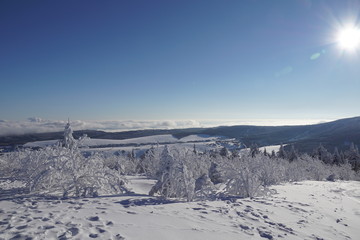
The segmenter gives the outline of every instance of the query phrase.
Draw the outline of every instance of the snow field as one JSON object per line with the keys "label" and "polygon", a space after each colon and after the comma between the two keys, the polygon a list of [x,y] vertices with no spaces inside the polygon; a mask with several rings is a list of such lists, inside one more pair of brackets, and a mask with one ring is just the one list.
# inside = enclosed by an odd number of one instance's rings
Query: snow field
{"label": "snow field", "polygon": [[292,183],[271,187],[276,193],[267,197],[248,199],[225,199],[213,201],[183,202],[152,197],[145,195],[155,182],[142,177],[133,176],[129,177],[128,187],[132,189],[135,193],[122,196],[60,200],[47,198],[31,197],[15,198],[0,201],[0,239],[180,239],[312,239],[359,239],[360,230],[357,224],[360,220],[360,182],[322,182],[308,181],[296,183]]}
{"label": "snow field", "polygon": [[[123,145],[136,144],[145,144],[168,143],[177,143],[194,142],[211,141],[215,141],[222,138],[220,137],[213,137],[205,135],[190,135],[186,137],[179,139],[175,138],[172,134],[166,134],[164,135],[156,135],[144,137],[126,139],[122,140],[104,139],[88,139],[84,141],[84,145],[89,146],[95,146],[116,145],[120,145],[125,144]],[[38,141],[26,143],[24,146],[27,147],[43,147],[55,144],[59,140],[50,140],[46,141]]]}

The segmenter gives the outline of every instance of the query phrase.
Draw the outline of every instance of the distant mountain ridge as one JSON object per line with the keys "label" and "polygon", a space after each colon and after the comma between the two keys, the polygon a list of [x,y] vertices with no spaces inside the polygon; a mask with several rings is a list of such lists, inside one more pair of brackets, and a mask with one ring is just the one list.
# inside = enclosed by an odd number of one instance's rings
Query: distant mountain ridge
{"label": "distant mountain ridge", "polygon": [[[194,134],[204,134],[212,136],[223,136],[237,139],[248,146],[254,143],[261,146],[284,144],[293,144],[300,152],[310,152],[321,143],[324,146],[332,152],[335,146],[341,149],[347,149],[351,142],[360,146],[360,117],[353,117],[320,124],[296,126],[249,126],[245,125],[235,126],[223,126],[211,128],[195,128],[183,129],[161,130],[143,130],[120,132],[108,132],[92,130],[88,130],[74,131],[74,137],[77,138],[86,133],[90,138],[109,139],[124,139],[165,134],[171,134],[176,137],[179,138]],[[8,146],[21,145],[28,142],[58,139],[62,138],[64,132],[54,132],[52,133],[44,133],[28,134],[16,136],[12,136],[0,137],[0,146]]]}
{"label": "distant mountain ridge", "polygon": [[261,146],[284,144],[294,144],[296,148],[303,152],[310,152],[321,143],[324,146],[331,151],[336,147],[340,149],[347,149],[351,142],[357,145],[360,145],[360,117],[343,119],[331,122],[312,125],[294,126],[267,127],[265,126],[243,126],[221,127],[216,128],[205,131],[206,134],[216,133],[224,136],[235,137],[247,145],[255,143]]}

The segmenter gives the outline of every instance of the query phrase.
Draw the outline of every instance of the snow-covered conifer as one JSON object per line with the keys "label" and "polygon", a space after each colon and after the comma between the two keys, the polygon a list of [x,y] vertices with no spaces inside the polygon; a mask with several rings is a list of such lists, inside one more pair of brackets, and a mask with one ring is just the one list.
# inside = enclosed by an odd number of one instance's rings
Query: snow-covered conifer
{"label": "snow-covered conifer", "polygon": [[333,161],[332,159],[333,164],[340,165],[344,163],[344,158],[343,160],[339,152],[337,147],[335,147],[333,157]]}
{"label": "snow-covered conifer", "polygon": [[333,157],[332,157],[331,153],[329,153],[327,149],[320,143],[318,147],[314,149],[312,156],[322,161],[327,164],[331,164],[332,162]]}
{"label": "snow-covered conifer", "polygon": [[286,159],[288,158],[288,154],[285,150],[283,144],[281,144],[278,152],[277,155],[279,158]]}
{"label": "snow-covered conifer", "polygon": [[226,157],[226,158],[230,156],[229,150],[224,146],[220,151],[220,153],[219,151],[220,156],[225,157]]}
{"label": "snow-covered conifer", "polygon": [[75,147],[74,146],[75,140],[73,136],[73,131],[70,124],[70,120],[68,118],[68,121],[66,125],[65,124],[64,134],[63,143],[64,147],[69,148]]}
{"label": "snow-covered conifer", "polygon": [[298,159],[298,154],[296,150],[295,149],[294,145],[291,145],[291,150],[289,154],[288,153],[288,158],[290,162],[291,162]]}
{"label": "snow-covered conifer", "polygon": [[255,157],[256,155],[260,153],[260,151],[258,145],[255,143],[251,145],[250,148],[250,153],[251,157]]}

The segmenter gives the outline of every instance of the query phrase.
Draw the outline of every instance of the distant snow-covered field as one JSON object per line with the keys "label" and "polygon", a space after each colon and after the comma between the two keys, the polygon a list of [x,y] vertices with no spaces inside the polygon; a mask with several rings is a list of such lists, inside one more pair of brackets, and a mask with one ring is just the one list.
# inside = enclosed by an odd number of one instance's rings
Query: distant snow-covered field
{"label": "distant snow-covered field", "polygon": [[[115,145],[144,144],[179,143],[192,142],[215,141],[223,138],[218,136],[212,137],[214,136],[200,135],[190,135],[183,138],[179,139],[170,134],[166,134],[164,135],[156,135],[143,137],[126,139],[122,140],[104,139],[87,139],[83,144],[87,146],[96,146]],[[42,147],[55,144],[59,140],[49,140],[45,141],[39,141],[26,143],[24,146],[27,147]]]}
{"label": "distant snow-covered field", "polygon": [[7,199],[5,195],[1,196],[0,205],[0,239],[208,239],[302,239],[359,239],[360,233],[360,182],[349,181],[327,182],[308,181],[296,183],[290,183],[272,187],[274,194],[265,197],[249,199],[223,199],[192,202],[184,202],[168,200],[148,196],[147,193],[155,182],[140,176],[133,176],[129,178],[128,186],[134,193],[120,196],[74,199],[63,200],[37,197],[14,197]]}
{"label": "distant snow-covered field", "polygon": [[[231,147],[235,144],[239,144],[238,140],[226,138],[221,136],[195,135],[190,135],[179,139],[170,134],[163,135],[155,135],[144,137],[126,139],[122,140],[104,139],[86,139],[83,143],[83,151],[96,152],[107,152],[109,153],[118,151],[122,151],[131,152],[133,149],[137,155],[141,155],[145,151],[153,146],[158,146],[162,147],[165,145],[172,145],[177,147],[181,147],[185,149],[193,149],[195,143],[195,145],[197,150],[202,152],[207,151],[213,149],[218,149],[224,146]],[[46,141],[41,141],[29,142],[23,145],[25,147],[44,147],[54,145],[60,140],[48,140]]]}

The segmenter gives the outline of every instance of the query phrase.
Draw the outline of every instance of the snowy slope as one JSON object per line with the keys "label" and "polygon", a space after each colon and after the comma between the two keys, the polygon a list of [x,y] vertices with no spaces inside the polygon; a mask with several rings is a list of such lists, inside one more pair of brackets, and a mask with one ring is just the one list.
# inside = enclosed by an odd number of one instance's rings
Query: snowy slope
{"label": "snowy slope", "polygon": [[[205,135],[192,135],[179,139],[175,138],[173,135],[167,134],[165,135],[156,135],[144,137],[134,138],[121,140],[103,139],[90,139],[85,141],[84,144],[88,146],[97,146],[114,145],[147,144],[166,143],[189,142],[215,141],[216,140],[221,139],[221,137],[213,137]],[[39,141],[26,143],[24,146],[27,147],[42,147],[55,144],[59,140],[50,140],[46,141]]]}
{"label": "snowy slope", "polygon": [[140,177],[131,177],[130,187],[137,193],[123,196],[60,200],[31,197],[25,198],[17,198],[0,201],[0,239],[24,239],[28,237],[35,239],[173,239],[278,239],[359,239],[360,233],[360,182],[315,182],[309,181],[272,187],[278,193],[263,198],[223,200],[196,202],[172,202],[150,197],[145,194],[154,182]]}
{"label": "snowy slope", "polygon": [[45,141],[41,141],[29,142],[23,145],[25,147],[44,147],[54,145],[60,141],[58,140],[47,140]]}

